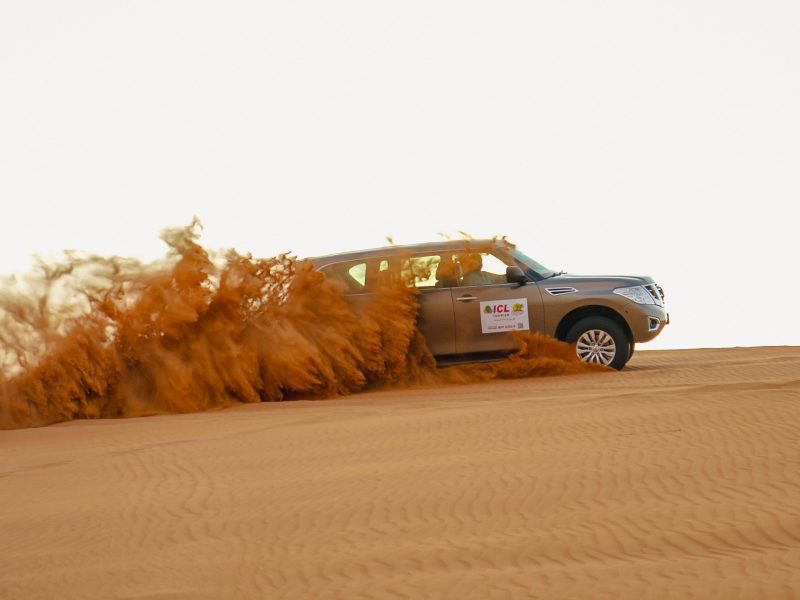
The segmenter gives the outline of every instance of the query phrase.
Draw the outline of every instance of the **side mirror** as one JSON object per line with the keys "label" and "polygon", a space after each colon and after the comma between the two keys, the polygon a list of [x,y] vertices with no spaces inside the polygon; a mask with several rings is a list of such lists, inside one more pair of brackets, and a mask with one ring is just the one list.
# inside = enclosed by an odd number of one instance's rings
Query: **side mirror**
{"label": "side mirror", "polygon": [[528,280],[527,276],[524,273],[521,268],[514,266],[510,266],[506,268],[506,278],[508,283],[513,283],[517,284],[521,286],[526,284]]}

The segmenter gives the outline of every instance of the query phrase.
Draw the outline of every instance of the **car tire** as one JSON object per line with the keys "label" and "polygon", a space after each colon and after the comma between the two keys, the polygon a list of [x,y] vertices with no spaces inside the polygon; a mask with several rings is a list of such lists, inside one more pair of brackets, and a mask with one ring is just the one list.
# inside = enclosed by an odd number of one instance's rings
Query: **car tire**
{"label": "car tire", "polygon": [[632,342],[621,326],[609,318],[597,316],[582,319],[570,328],[566,336],[566,342],[576,345],[576,353],[581,360],[605,365],[620,371],[630,359],[632,347]]}

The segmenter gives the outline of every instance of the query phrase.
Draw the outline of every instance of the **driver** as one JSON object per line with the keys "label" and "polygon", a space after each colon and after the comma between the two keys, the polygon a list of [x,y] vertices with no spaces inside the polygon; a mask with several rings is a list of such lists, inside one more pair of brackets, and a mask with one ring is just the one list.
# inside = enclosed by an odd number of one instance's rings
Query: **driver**
{"label": "driver", "polygon": [[468,253],[459,256],[459,261],[462,268],[462,286],[468,286],[491,285],[501,283],[506,283],[506,276],[494,274],[482,270],[482,257],[480,253]]}

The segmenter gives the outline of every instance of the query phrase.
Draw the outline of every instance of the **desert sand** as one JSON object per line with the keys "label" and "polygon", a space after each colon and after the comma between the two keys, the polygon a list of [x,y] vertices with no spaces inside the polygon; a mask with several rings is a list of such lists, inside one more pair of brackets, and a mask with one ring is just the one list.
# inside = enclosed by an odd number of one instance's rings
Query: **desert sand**
{"label": "desert sand", "polygon": [[0,431],[0,598],[62,598],[800,598],[800,347],[637,352],[626,371],[365,393],[335,400],[256,404],[208,413],[72,422],[36,429]]}

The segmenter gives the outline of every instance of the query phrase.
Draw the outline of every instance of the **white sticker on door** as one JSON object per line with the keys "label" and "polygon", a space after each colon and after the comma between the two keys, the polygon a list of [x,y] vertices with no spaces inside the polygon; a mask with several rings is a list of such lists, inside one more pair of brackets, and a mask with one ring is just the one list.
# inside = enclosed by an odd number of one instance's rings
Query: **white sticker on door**
{"label": "white sticker on door", "polygon": [[481,324],[483,334],[490,333],[529,330],[529,320],[527,298],[494,301],[480,302]]}

